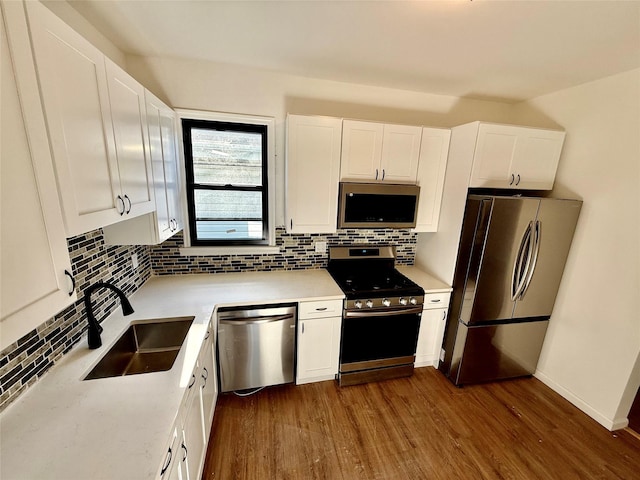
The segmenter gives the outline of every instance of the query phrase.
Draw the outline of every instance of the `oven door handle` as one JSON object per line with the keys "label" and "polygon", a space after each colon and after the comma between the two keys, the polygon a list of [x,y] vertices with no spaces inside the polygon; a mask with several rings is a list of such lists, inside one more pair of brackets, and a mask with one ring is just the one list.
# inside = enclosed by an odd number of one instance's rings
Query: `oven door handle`
{"label": "oven door handle", "polygon": [[344,311],[344,318],[369,317],[394,316],[412,314],[421,314],[423,309],[421,305],[413,308],[398,309],[379,311],[371,311],[367,310],[361,311]]}

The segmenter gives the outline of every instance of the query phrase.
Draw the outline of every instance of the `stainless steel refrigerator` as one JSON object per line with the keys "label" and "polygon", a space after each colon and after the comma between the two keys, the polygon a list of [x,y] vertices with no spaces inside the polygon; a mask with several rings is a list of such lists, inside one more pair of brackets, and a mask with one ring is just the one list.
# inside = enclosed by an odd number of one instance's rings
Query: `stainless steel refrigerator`
{"label": "stainless steel refrigerator", "polygon": [[535,370],[582,205],[582,201],[545,198],[469,195],[467,200],[454,278],[453,291],[440,359],[439,368],[456,385],[468,384],[533,374]]}

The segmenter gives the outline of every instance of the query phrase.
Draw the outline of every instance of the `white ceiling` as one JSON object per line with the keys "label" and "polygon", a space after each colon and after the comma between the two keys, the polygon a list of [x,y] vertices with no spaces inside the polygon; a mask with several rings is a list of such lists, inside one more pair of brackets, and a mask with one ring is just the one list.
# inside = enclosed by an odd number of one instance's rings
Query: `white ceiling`
{"label": "white ceiling", "polygon": [[94,0],[69,0],[72,6],[127,54],[190,58],[250,66],[304,76],[457,96],[519,101],[640,67],[640,0],[569,1],[493,1],[489,0],[357,1],[300,0],[296,1]]}

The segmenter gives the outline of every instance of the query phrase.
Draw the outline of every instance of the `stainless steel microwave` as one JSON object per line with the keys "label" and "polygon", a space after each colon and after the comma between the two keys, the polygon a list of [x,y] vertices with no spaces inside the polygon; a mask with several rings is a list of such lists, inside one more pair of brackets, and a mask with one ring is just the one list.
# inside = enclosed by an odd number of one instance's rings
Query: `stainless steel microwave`
{"label": "stainless steel microwave", "polygon": [[355,183],[341,182],[339,190],[338,221],[338,228],[413,228],[416,224],[416,218],[420,187],[416,185],[371,183]]}

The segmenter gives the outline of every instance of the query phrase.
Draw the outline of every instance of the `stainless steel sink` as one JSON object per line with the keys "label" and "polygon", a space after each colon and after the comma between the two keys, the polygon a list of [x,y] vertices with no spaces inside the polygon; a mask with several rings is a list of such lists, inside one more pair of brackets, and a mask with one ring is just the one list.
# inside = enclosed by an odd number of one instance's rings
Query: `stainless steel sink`
{"label": "stainless steel sink", "polygon": [[164,371],[171,369],[195,317],[175,317],[156,319],[134,321],[83,380]]}

